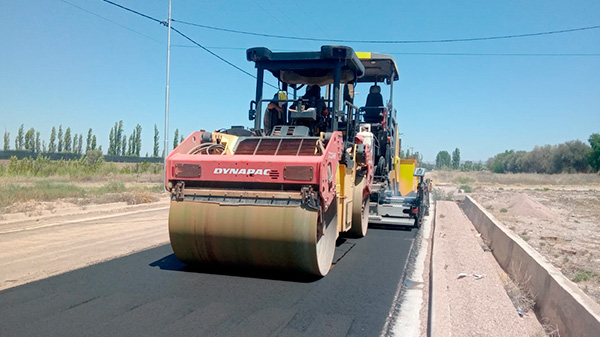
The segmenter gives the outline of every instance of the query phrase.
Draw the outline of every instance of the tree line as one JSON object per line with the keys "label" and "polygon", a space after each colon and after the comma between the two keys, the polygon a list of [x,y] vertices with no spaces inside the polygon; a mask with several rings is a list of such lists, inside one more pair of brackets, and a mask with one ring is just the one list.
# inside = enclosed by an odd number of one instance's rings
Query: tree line
{"label": "tree line", "polygon": [[439,151],[436,157],[435,166],[436,169],[451,169],[465,171],[480,171],[486,169],[485,165],[480,161],[479,162],[467,161],[461,164],[461,157],[459,148],[455,148],[451,155],[447,150]]}
{"label": "tree line", "polygon": [[[15,150],[20,151],[29,151],[35,153],[67,153],[84,154],[83,145],[83,134],[73,133],[69,126],[63,131],[62,125],[58,126],[58,131],[53,125],[48,143],[44,140],[40,140],[40,132],[36,130],[32,127],[26,131],[23,123],[21,125],[14,140]],[[92,134],[92,129],[90,128],[86,139],[85,152],[96,149],[96,136]],[[10,150],[10,132],[5,131],[3,149]]]}
{"label": "tree line", "polygon": [[[48,143],[44,140],[40,139],[40,132],[36,130],[32,127],[26,131],[24,124],[21,124],[14,140],[14,149],[18,151],[29,151],[33,153],[71,153],[81,155],[86,154],[91,150],[98,152],[102,155],[102,146],[97,144],[97,138],[92,129],[93,128],[89,128],[85,142],[83,133],[73,133],[72,129],[68,126],[64,131],[62,125],[52,127]],[[140,157],[142,140],[142,127],[138,123],[129,135],[124,134],[123,125],[123,119],[114,124],[109,133],[109,146],[107,151],[107,155],[116,156],[129,156]],[[159,157],[160,146],[159,143],[160,137],[157,125],[155,123],[154,128],[154,132],[152,157]],[[4,137],[3,150],[7,151],[11,149],[10,132],[4,131]],[[185,138],[179,135],[179,131],[177,128],[174,133],[173,144],[173,148],[177,147]],[[163,152],[160,156],[165,156]]]}
{"label": "tree line", "polygon": [[552,145],[536,146],[532,151],[521,151],[509,150],[498,154],[491,158],[487,162],[487,168],[491,171],[497,173],[543,173],[547,174],[568,173],[581,173],[596,172],[600,171],[600,134],[594,133],[589,137],[588,141],[590,145],[578,140],[570,141],[556,145]]}

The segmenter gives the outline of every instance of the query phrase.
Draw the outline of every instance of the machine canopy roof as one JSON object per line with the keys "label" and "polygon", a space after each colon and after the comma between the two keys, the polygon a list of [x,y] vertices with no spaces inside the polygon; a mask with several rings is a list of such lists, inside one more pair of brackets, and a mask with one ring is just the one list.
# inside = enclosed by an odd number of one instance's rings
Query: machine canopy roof
{"label": "machine canopy roof", "polygon": [[399,78],[397,65],[394,59],[391,55],[378,53],[366,52],[356,52],[357,55],[365,69],[365,74],[357,80],[362,83],[369,82],[385,82],[389,84],[392,80],[396,82]]}
{"label": "machine canopy roof", "polygon": [[365,68],[357,56],[352,48],[345,46],[322,46],[320,51],[306,52],[273,52],[267,48],[261,47],[251,48],[247,50],[247,60],[255,62],[257,68],[262,68],[269,71],[282,82],[290,84],[303,84],[324,86],[334,82],[334,71],[337,66],[341,64],[341,83],[353,82],[365,73]]}

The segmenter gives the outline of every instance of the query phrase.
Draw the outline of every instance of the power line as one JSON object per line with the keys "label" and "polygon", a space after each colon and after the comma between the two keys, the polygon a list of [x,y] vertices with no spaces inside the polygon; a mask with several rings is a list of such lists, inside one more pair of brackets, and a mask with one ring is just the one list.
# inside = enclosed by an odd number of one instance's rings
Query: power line
{"label": "power line", "polygon": [[[213,52],[207,48],[198,43],[177,29],[172,26],[171,25],[171,29],[180,35],[184,38],[191,42],[222,61],[238,70],[256,79],[256,76],[246,71],[227,60]],[[280,89],[278,87],[267,82],[264,83],[276,89]]]}
{"label": "power line", "polygon": [[58,0],[80,10],[109,22],[119,26],[125,29],[154,41],[162,44],[163,42],[156,39],[150,36],[123,25],[100,15],[92,12],[86,9],[65,0]]}
{"label": "power line", "polygon": [[[382,51],[381,53],[393,55],[413,56],[516,56],[523,56],[542,57],[546,56],[551,57],[595,57],[600,56],[600,53],[463,53],[459,52],[455,53],[433,52],[390,52]],[[205,47],[210,49],[233,50],[247,50],[247,47],[237,47],[215,46],[207,46]],[[291,49],[273,49],[273,51],[290,52],[297,52],[303,50]],[[173,47],[186,48],[197,48],[197,46],[189,45],[172,45]]]}
{"label": "power line", "polygon": [[[236,69],[253,78],[257,80],[256,76],[246,71],[229,61],[215,53],[189,37],[171,25],[171,29],[186,39],[215,57]],[[166,26],[168,26],[166,21],[163,21],[142,13],[108,0],[101,0],[122,9],[143,17]],[[267,82],[264,82],[265,84],[274,88],[279,89],[278,87]]]}
{"label": "power line", "polygon": [[164,24],[164,22],[158,19],[154,18],[150,16],[134,10],[116,3],[108,0],[101,0],[103,1],[110,4],[120,8],[138,15],[159,23]]}
{"label": "power line", "polygon": [[480,41],[506,39],[529,37],[547,35],[567,33],[580,31],[591,30],[600,28],[600,25],[561,30],[532,33],[509,35],[482,37],[469,38],[451,39],[419,40],[359,40],[318,38],[302,37],[288,36],[272,34],[259,33],[237,30],[218,27],[183,21],[172,19],[172,21],[187,25],[213,30],[239,34],[256,36],[274,38],[296,40],[328,42],[354,43],[377,44],[407,44],[430,43],[448,43],[459,42]]}

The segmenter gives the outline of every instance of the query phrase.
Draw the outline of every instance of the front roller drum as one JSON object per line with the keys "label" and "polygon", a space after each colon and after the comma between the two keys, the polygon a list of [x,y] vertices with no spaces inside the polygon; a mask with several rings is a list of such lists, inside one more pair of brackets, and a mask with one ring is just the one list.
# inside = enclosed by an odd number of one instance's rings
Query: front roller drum
{"label": "front roller drum", "polygon": [[319,212],[299,206],[237,205],[231,205],[208,202],[188,201],[171,201],[169,216],[169,232],[171,245],[176,256],[185,263],[215,266],[285,270],[323,276],[329,271],[333,258],[337,236],[337,218],[335,201],[321,219]]}

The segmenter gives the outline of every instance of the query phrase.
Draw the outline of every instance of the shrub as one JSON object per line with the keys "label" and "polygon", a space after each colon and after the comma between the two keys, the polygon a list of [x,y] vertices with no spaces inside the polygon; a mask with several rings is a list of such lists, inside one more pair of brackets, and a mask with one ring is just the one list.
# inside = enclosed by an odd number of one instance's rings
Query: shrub
{"label": "shrub", "polygon": [[586,270],[582,270],[578,272],[573,276],[572,281],[576,283],[586,281],[597,275],[594,272]]}
{"label": "shrub", "polygon": [[463,193],[470,193],[472,192],[472,188],[471,186],[467,184],[464,184],[459,187],[459,188],[465,192]]}

